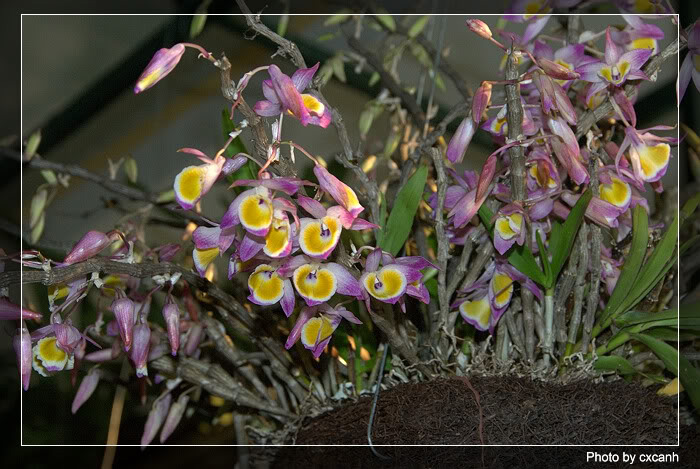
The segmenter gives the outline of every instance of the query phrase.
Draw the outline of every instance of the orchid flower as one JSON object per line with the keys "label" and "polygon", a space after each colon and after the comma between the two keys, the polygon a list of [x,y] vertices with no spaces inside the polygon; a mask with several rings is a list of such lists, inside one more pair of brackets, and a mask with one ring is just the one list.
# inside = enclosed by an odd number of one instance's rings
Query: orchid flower
{"label": "orchid flower", "polygon": [[[587,63],[595,60],[585,54],[585,44],[573,44],[557,49],[555,52],[549,45],[537,39],[534,43],[533,54],[538,60],[545,59],[551,61],[560,66],[573,72],[577,72],[578,67]],[[573,79],[557,79],[556,81],[563,89],[567,90],[573,82]]]}
{"label": "orchid flower", "polygon": [[624,53],[612,40],[610,26],[606,31],[606,44],[604,61],[598,61],[590,62],[578,68],[582,80],[593,83],[588,92],[586,99],[587,103],[591,96],[610,85],[618,87],[623,85],[626,81],[638,79],[649,80],[649,77],[640,69],[652,54],[652,50],[644,48],[631,50]]}
{"label": "orchid flower", "polygon": [[680,68],[678,89],[679,103],[683,97],[692,78],[697,90],[700,91],[700,21],[696,21],[693,25],[688,36],[688,52]]}
{"label": "orchid flower", "polygon": [[[304,347],[312,351],[314,358],[318,358],[330,341],[332,335],[335,330],[343,319],[345,319],[355,324],[362,324],[362,322],[343,306],[339,306],[332,307],[325,303],[315,306],[304,306],[300,311],[299,316],[286,341],[285,348],[290,349],[300,338]],[[320,313],[319,317],[316,313]]]}
{"label": "orchid flower", "polygon": [[466,151],[476,130],[476,125],[473,119],[469,115],[462,120],[462,121],[454,134],[450,140],[446,151],[446,155],[449,161],[453,163],[461,163],[464,157]]}
{"label": "orchid flower", "polygon": [[561,181],[557,170],[546,151],[541,147],[534,147],[528,157],[527,163],[526,182],[529,198],[538,198],[544,195],[557,191],[561,186]]}
{"label": "orchid flower", "polygon": [[514,290],[514,283],[517,282],[532,292],[538,299],[542,300],[542,293],[535,283],[506,262],[498,260],[490,263],[480,278],[459,292],[468,295],[458,299],[452,304],[452,308],[457,308],[465,321],[481,331],[489,330],[493,335],[496,325],[510,303]]}
{"label": "orchid flower", "polygon": [[639,15],[622,14],[623,18],[629,24],[621,31],[614,29],[611,30],[611,37],[614,42],[628,51],[635,49],[648,49],[652,50],[652,55],[657,54],[659,49],[658,44],[658,40],[664,38],[664,32],[657,26],[652,24],[644,23]]}
{"label": "orchid flower", "polygon": [[336,293],[362,299],[362,290],[358,282],[346,268],[334,262],[323,263],[303,255],[290,257],[279,270],[280,275],[286,277],[291,276],[295,289],[310,307],[327,301]]}
{"label": "orchid flower", "polygon": [[510,204],[501,208],[496,216],[494,224],[494,246],[499,253],[503,254],[516,243],[522,246],[526,238],[525,219],[525,214],[522,208],[515,204]]}
{"label": "orchid flower", "polygon": [[299,246],[304,253],[313,258],[326,259],[337,245],[343,227],[352,230],[361,230],[373,228],[377,228],[377,226],[360,218],[353,218],[352,214],[340,205],[334,206],[327,209],[319,202],[306,196],[299,195],[296,202],[315,218],[300,218]]}
{"label": "orchid flower", "polygon": [[322,103],[319,99],[310,94],[301,94],[310,84],[315,73],[318,69],[319,63],[310,68],[299,69],[290,77],[286,75],[275,65],[270,65],[268,71],[271,79],[263,81],[262,90],[266,100],[260,101],[255,104],[254,109],[257,114],[263,116],[275,116],[283,113],[287,113],[297,118],[305,126],[311,124],[325,128],[331,123],[331,114],[329,108]]}
{"label": "orchid flower", "polygon": [[[497,154],[495,153],[487,158],[478,181],[474,185],[467,184],[467,181],[453,175],[462,188],[452,189],[450,196],[450,204],[446,203],[445,208],[450,210],[448,216],[455,228],[460,228],[466,226],[477,212],[488,195],[489,191],[489,187],[495,174],[497,159]],[[458,196],[458,200],[453,200]]]}
{"label": "orchid flower", "polygon": [[560,139],[551,139],[550,142],[556,156],[560,163],[565,167],[570,178],[577,184],[583,184],[588,182],[589,176],[581,158],[581,154],[579,145],[574,133],[562,117],[557,117],[547,119],[548,125],[553,134],[557,135]]}
{"label": "orchid flower", "polygon": [[404,294],[415,297],[422,301],[426,302],[426,295],[420,285],[422,277],[421,269],[428,267],[437,268],[421,256],[414,256],[395,258],[389,254],[384,252],[379,248],[375,248],[367,257],[364,270],[360,282],[363,288],[362,292],[367,308],[371,311],[370,296],[384,303],[394,304],[400,302],[401,307],[405,312],[405,307],[403,299]]}
{"label": "orchid flower", "polygon": [[185,167],[176,177],[174,181],[174,191],[176,200],[183,209],[188,210],[194,207],[199,200],[209,191],[218,178],[227,159],[221,154],[217,155],[213,160],[200,151],[192,148],[182,148],[177,151],[192,154],[205,163],[202,165]]}
{"label": "orchid flower", "polygon": [[646,129],[638,130],[628,125],[625,129],[625,137],[615,157],[615,163],[619,174],[623,152],[629,148],[628,154],[633,170],[633,178],[641,184],[645,182],[653,183],[659,181],[666,172],[670,160],[671,154],[669,143],[678,144],[677,138],[668,137],[660,137],[650,133],[649,130],[670,130],[674,128],[666,126],[656,126]]}
{"label": "orchid flower", "polygon": [[200,226],[193,232],[192,237],[195,247],[192,254],[195,267],[200,276],[204,277],[207,268],[216,258],[227,250],[233,242],[235,238],[235,234],[227,235],[223,234],[221,227],[208,227]]}
{"label": "orchid flower", "polygon": [[153,86],[171,72],[179,62],[185,51],[185,45],[180,43],[168,48],[161,48],[156,52],[138,79],[133,92],[137,94]]}
{"label": "orchid flower", "polygon": [[74,367],[75,351],[81,343],[87,340],[99,347],[95,342],[83,334],[68,321],[63,323],[59,315],[52,315],[51,324],[38,329],[31,333],[31,341],[37,341],[32,350],[32,366],[39,374],[46,377],[62,370],[70,370]]}
{"label": "orchid flower", "polygon": [[262,264],[258,265],[248,279],[248,285],[250,293],[248,300],[256,304],[264,306],[274,305],[279,302],[286,316],[289,317],[293,311],[295,302],[294,291],[292,284],[289,278],[285,278],[278,272],[281,265],[280,261],[275,261],[268,264]]}
{"label": "orchid flower", "polygon": [[[485,123],[481,125],[481,128],[486,131],[497,137],[506,137],[508,129],[507,120],[507,104],[501,108],[496,116],[488,119]],[[522,129],[525,136],[535,135],[538,131],[529,108],[523,108],[523,120]],[[521,101],[524,105],[524,99],[521,98]]]}
{"label": "orchid flower", "polygon": [[365,208],[360,204],[354,190],[334,176],[325,168],[319,164],[316,164],[313,171],[319,182],[320,187],[327,193],[352,216],[343,215],[340,219],[343,225],[346,229],[350,229],[354,221]]}

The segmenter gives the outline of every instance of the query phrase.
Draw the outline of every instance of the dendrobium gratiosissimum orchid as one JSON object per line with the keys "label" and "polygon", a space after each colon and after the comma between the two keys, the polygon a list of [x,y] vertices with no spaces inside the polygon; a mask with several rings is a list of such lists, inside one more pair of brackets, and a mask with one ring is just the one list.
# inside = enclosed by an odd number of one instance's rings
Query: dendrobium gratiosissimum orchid
{"label": "dendrobium gratiosissimum orchid", "polygon": [[300,338],[305,348],[312,351],[314,358],[318,358],[330,341],[332,335],[343,319],[355,324],[362,324],[362,322],[343,306],[339,305],[332,307],[325,303],[314,306],[304,306],[301,310],[295,325],[292,329],[285,344],[285,348],[290,349]]}
{"label": "dendrobium gratiosissimum orchid", "polygon": [[254,109],[257,114],[263,116],[276,116],[282,113],[287,113],[297,118],[305,126],[311,124],[325,128],[331,123],[331,112],[318,98],[311,94],[302,94],[312,81],[314,75],[318,69],[319,63],[310,68],[299,69],[290,77],[286,75],[275,65],[270,65],[268,71],[271,79],[263,81],[262,90],[266,100],[256,102]]}
{"label": "dendrobium gratiosissimum orchid", "polygon": [[587,103],[591,96],[611,85],[618,87],[622,85],[628,80],[649,80],[648,76],[640,69],[649,58],[653,51],[647,48],[633,49],[623,53],[621,49],[616,45],[611,36],[610,27],[606,31],[606,45],[604,57],[604,61],[591,62],[581,66],[578,70],[581,74],[581,79],[593,83],[586,98]]}
{"label": "dendrobium gratiosissimum orchid", "polygon": [[[625,130],[625,137],[615,157],[616,169],[622,174],[627,173],[631,179],[635,180],[642,189],[645,182],[656,183],[661,179],[666,172],[671,157],[670,144],[678,144],[677,138],[671,137],[660,137],[648,132],[652,130],[670,130],[674,128],[667,126],[656,126],[646,129],[638,130],[629,125]],[[632,175],[627,171],[621,171],[621,160],[624,152],[629,149],[628,155],[632,168]],[[659,190],[658,183],[655,187]]]}
{"label": "dendrobium gratiosissimum orchid", "polygon": [[405,312],[404,293],[414,297],[425,303],[429,302],[427,291],[421,281],[423,275],[420,271],[427,267],[437,268],[421,256],[413,256],[396,258],[376,247],[367,257],[363,273],[360,278],[360,282],[363,288],[362,292],[367,308],[371,310],[370,297],[382,302],[392,304],[398,303]]}
{"label": "dendrobium gratiosissimum orchid", "polygon": [[664,35],[663,31],[657,26],[652,24],[644,23],[641,17],[636,15],[624,14],[623,17],[628,24],[623,30],[611,29],[610,33],[613,41],[627,51],[635,49],[650,49],[654,56],[658,51],[658,40],[663,39]]}
{"label": "dendrobium gratiosissimum orchid", "polygon": [[461,290],[459,294],[467,295],[457,299],[450,307],[458,309],[463,319],[481,331],[489,330],[493,335],[496,325],[510,303],[513,295],[515,282],[531,291],[538,299],[542,300],[542,293],[535,283],[503,260],[496,260],[488,265],[484,273],[472,284]]}

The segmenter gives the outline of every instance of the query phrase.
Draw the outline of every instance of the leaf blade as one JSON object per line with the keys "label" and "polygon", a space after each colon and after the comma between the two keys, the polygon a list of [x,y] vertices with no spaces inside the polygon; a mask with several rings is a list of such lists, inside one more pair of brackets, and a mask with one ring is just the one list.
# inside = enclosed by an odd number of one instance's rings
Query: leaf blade
{"label": "leaf blade", "polygon": [[396,256],[408,237],[412,226],[414,217],[421,199],[427,178],[428,168],[424,165],[417,169],[400,190],[396,197],[395,201],[386,223],[386,229],[382,237],[380,248]]}

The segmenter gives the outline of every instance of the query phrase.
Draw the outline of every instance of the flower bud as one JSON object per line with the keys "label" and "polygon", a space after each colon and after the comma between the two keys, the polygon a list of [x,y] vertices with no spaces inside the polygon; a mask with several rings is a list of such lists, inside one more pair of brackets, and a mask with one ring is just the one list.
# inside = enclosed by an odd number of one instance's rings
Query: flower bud
{"label": "flower bud", "polygon": [[170,48],[162,48],[157,51],[138,79],[133,92],[137,94],[153,86],[172,71],[178,63],[185,51],[185,46],[182,44],[177,44]]}
{"label": "flower bud", "polygon": [[85,260],[94,256],[104,249],[110,242],[110,238],[107,234],[94,230],[88,232],[78,241],[64,260],[64,265],[70,265]]}
{"label": "flower bud", "polygon": [[467,19],[466,23],[469,29],[483,38],[487,39],[491,39],[492,33],[490,29],[486,23],[480,20],[476,19]]}
{"label": "flower bud", "polygon": [[483,114],[488,106],[491,98],[492,89],[492,85],[487,82],[483,82],[475,94],[472,101],[472,119],[476,125],[479,123]]}
{"label": "flower bud", "polygon": [[222,168],[222,173],[226,176],[236,171],[242,167],[248,160],[244,155],[240,153],[232,158],[227,158]]}
{"label": "flower bud", "polygon": [[199,322],[194,322],[190,328],[187,337],[184,350],[186,355],[191,356],[195,353],[196,350],[203,337],[203,333],[204,331],[202,326]]}
{"label": "flower bud", "polygon": [[15,320],[26,319],[40,320],[43,315],[21,307],[11,302],[6,297],[0,297],[0,320]]}
{"label": "flower bud", "polygon": [[126,351],[130,349],[132,342],[132,335],[134,327],[134,303],[127,297],[117,299],[112,303],[111,308],[115,316],[119,330],[120,336]]}
{"label": "flower bud", "polygon": [[136,369],[136,373],[137,377],[143,377],[148,375],[147,364],[148,353],[150,344],[151,332],[149,326],[145,323],[140,322],[134,327],[133,334],[133,345],[131,348],[129,355]]}
{"label": "flower bud", "polygon": [[462,121],[449,143],[446,151],[446,155],[449,161],[453,163],[461,163],[467,148],[476,130],[476,127],[471,117],[467,116]]}
{"label": "flower bud", "polygon": [[144,428],[144,432],[141,439],[141,448],[142,450],[151,443],[165,419],[171,404],[171,396],[169,393],[155,402],[149,414]]}
{"label": "flower bud", "polygon": [[27,328],[23,327],[17,330],[17,332],[13,338],[13,344],[17,357],[17,363],[20,374],[22,384],[24,391],[28,390],[31,375],[32,365],[32,352],[31,337]]}
{"label": "flower bud", "polygon": [[71,409],[72,413],[75,414],[78,410],[89,398],[95,390],[99,381],[101,374],[101,372],[98,366],[94,366],[83,379],[76,393]]}
{"label": "flower bud", "polygon": [[556,79],[565,80],[571,80],[580,78],[580,74],[570,69],[550,60],[545,58],[538,59],[538,63],[543,70],[544,70],[546,74]]}
{"label": "flower bud", "polygon": [[177,401],[171,406],[160,434],[160,442],[164,443],[177,427],[185,412],[190,397],[186,394],[181,394]]}
{"label": "flower bud", "polygon": [[170,342],[171,354],[175,356],[179,347],[180,330],[179,329],[179,320],[180,312],[178,306],[174,303],[167,303],[163,309],[163,316],[166,324],[169,342]]}

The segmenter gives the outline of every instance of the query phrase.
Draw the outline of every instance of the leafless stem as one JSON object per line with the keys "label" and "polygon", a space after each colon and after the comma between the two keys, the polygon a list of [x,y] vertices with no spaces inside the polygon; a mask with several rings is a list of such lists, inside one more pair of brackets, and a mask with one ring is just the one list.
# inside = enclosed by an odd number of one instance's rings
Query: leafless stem
{"label": "leafless stem", "polygon": [[[589,229],[587,223],[583,223],[579,230],[574,248],[580,251],[579,257],[574,292],[574,305],[570,321],[569,320],[568,342],[574,345],[577,341],[577,337],[582,316],[582,309],[584,300],[584,296],[586,275],[588,271],[589,263],[588,235]],[[561,334],[565,335],[564,329],[559,332],[557,337],[559,342],[564,342],[568,340],[564,337],[561,341]]]}
{"label": "leafless stem", "polygon": [[250,452],[248,447],[249,443],[248,437],[245,428],[246,416],[235,412],[233,420],[237,446],[236,451],[238,459],[237,469],[249,469],[250,465]]}
{"label": "leafless stem", "polygon": [[[508,140],[513,141],[524,139],[522,127],[523,119],[523,110],[520,95],[520,84],[505,84],[507,108]],[[525,162],[524,147],[517,145],[512,147],[508,150],[511,160],[510,168],[512,201],[515,203],[521,203],[525,198]],[[518,68],[518,61],[512,49],[507,57],[506,72],[506,80],[515,80],[519,77]]]}
{"label": "leafless stem", "polygon": [[[591,267],[591,278],[586,312],[583,320],[582,337],[581,342],[582,346],[581,351],[587,353],[592,330],[595,319],[595,314],[598,308],[599,292],[599,285],[601,277],[601,264],[600,260],[601,256],[602,236],[600,227],[592,223],[590,226],[591,235],[590,248],[591,259],[593,259]],[[598,165],[596,154],[594,152],[589,163],[590,185],[592,190],[593,196],[599,196],[599,189],[597,169]]]}
{"label": "leafless stem", "polygon": [[439,270],[438,273],[438,297],[440,309],[440,313],[432,319],[432,332],[433,344],[438,344],[439,332],[445,325],[448,318],[449,310],[449,298],[446,284],[447,268],[447,263],[449,256],[449,243],[445,231],[445,222],[443,216],[443,212],[446,194],[447,184],[448,186],[442,154],[437,148],[432,148],[429,150],[435,167],[438,191],[438,204],[435,214],[435,227],[438,246],[438,250],[437,261]]}

